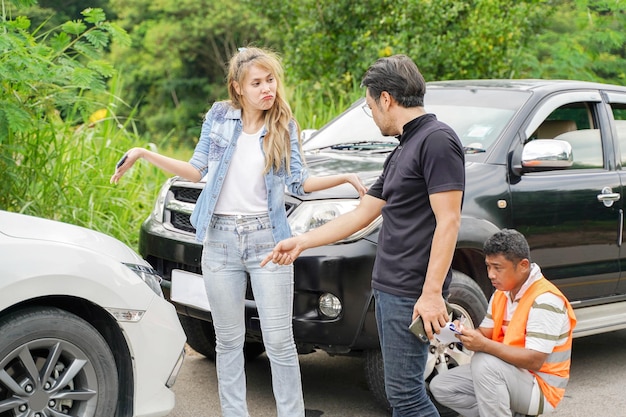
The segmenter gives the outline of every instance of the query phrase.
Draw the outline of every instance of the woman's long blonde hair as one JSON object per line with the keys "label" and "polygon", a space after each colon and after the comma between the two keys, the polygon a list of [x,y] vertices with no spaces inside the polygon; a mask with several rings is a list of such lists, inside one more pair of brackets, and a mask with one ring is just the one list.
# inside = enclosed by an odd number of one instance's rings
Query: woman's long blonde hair
{"label": "woman's long blonde hair", "polygon": [[[265,155],[265,163],[264,174],[272,169],[279,170],[284,162],[287,172],[290,172],[290,163],[291,147],[289,131],[289,124],[291,120],[295,121],[290,107],[285,98],[285,94],[282,80],[284,72],[278,56],[274,53],[264,49],[253,47],[240,48],[239,52],[232,57],[230,61],[227,81],[230,100],[235,108],[243,109],[242,102],[234,84],[242,85],[249,70],[254,64],[272,73],[277,83],[276,97],[274,104],[270,109],[265,111],[265,124],[267,131],[263,144],[263,148]],[[298,139],[300,134],[300,127],[296,124]]]}

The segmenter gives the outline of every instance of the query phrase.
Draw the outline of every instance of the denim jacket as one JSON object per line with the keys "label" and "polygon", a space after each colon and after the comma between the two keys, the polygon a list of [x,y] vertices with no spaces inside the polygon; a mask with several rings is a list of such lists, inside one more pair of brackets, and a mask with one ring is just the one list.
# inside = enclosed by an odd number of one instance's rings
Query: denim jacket
{"label": "denim jacket", "polygon": [[[189,162],[198,169],[203,177],[206,175],[206,184],[198,199],[190,220],[192,224],[196,229],[196,238],[199,242],[203,242],[227,173],[239,137],[243,128],[240,109],[236,109],[228,102],[223,101],[215,103],[206,115],[203,124],[199,141]],[[292,120],[289,125],[289,130],[291,146],[290,175],[284,166],[277,170],[273,169],[264,176],[267,193],[268,210],[273,236],[276,242],[291,237],[291,232],[287,219],[284,199],[285,187],[292,193],[298,195],[304,195],[303,183],[308,177],[308,170],[304,167],[299,147],[296,123]],[[267,132],[264,127],[259,142],[262,150],[263,140]]]}

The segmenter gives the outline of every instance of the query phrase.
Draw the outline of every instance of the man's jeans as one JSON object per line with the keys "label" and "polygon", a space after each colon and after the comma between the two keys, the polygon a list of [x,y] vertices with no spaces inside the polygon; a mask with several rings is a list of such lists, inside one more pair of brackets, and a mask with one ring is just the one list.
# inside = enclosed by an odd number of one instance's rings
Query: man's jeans
{"label": "man's jeans", "polygon": [[425,388],[424,371],[428,354],[429,344],[422,342],[407,329],[411,320],[416,299],[396,296],[374,289],[376,308],[376,316],[384,365],[386,395],[393,409],[393,417],[439,417],[439,414],[429,397]]}
{"label": "man's jeans", "polygon": [[299,363],[292,330],[293,298],[293,266],[281,266],[271,263],[262,268],[258,265],[275,245],[268,216],[214,216],[208,229],[202,256],[202,268],[216,335],[216,364],[222,413],[223,417],[248,417],[246,401],[246,384],[243,349],[246,331],[244,314],[245,296],[247,284],[246,272],[250,273],[251,285],[259,315],[264,344],[271,368],[273,390],[279,417],[304,417],[304,406]]}

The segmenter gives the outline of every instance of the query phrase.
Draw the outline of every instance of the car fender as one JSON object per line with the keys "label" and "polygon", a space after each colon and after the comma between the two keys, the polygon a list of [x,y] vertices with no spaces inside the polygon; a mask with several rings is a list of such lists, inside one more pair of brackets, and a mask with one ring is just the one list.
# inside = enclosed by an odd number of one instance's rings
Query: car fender
{"label": "car fender", "polygon": [[461,223],[457,238],[457,248],[469,248],[478,249],[482,251],[484,243],[489,237],[500,230],[500,228],[488,220],[464,216],[461,216]]}
{"label": "car fender", "polygon": [[[87,300],[103,307],[120,308],[146,309],[156,295],[138,276],[121,262],[81,247],[44,241],[37,242],[27,239],[6,239],[0,239],[0,249],[3,253],[3,261],[0,265],[0,290],[3,295],[0,299],[0,311],[23,301],[41,297],[49,297],[54,295],[75,297]],[[130,291],[119,292],[119,287],[130,288]]]}

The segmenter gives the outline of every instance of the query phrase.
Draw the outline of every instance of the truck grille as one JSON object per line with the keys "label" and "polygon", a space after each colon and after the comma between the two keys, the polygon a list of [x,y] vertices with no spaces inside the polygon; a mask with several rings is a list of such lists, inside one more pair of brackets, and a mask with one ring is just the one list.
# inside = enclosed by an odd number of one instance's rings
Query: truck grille
{"label": "truck grille", "polygon": [[185,202],[193,203],[195,204],[202,190],[201,189],[193,188],[173,187],[169,190],[171,190],[174,195],[174,198],[180,201]]}
{"label": "truck grille", "polygon": [[172,226],[176,229],[195,234],[195,228],[191,225],[190,220],[190,215],[183,213],[172,211],[170,211],[170,222]]}

